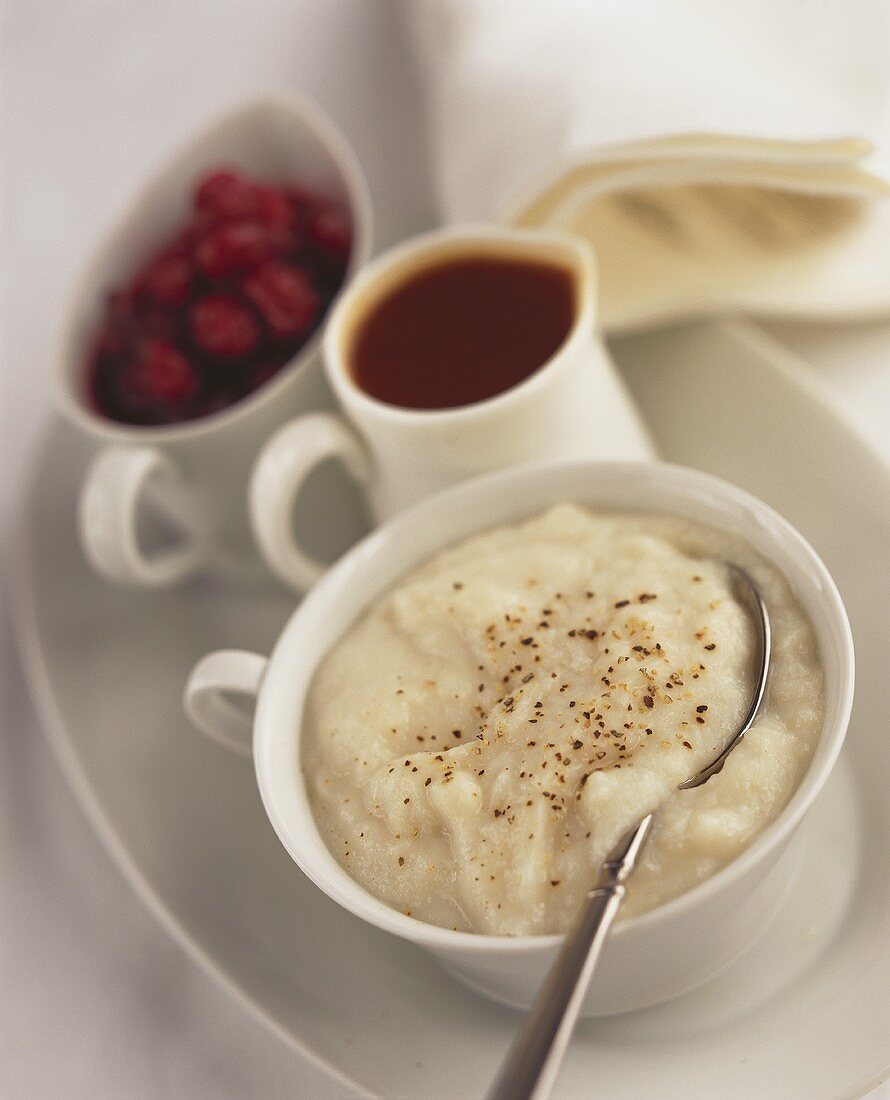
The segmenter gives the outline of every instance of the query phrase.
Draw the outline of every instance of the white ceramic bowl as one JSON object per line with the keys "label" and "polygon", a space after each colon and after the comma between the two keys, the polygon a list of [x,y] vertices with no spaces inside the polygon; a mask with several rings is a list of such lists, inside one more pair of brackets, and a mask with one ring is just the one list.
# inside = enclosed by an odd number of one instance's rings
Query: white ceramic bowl
{"label": "white ceramic bowl", "polygon": [[[349,214],[354,237],[344,286],[369,258],[372,238],[372,211],[368,189],[357,157],[333,121],[308,98],[292,93],[267,95],[232,110],[204,127],[156,172],[100,244],[75,283],[59,333],[53,392],[58,409],[98,450],[81,494],[79,512],[81,541],[88,560],[107,580],[159,588],[209,568],[230,579],[263,574],[254,548],[247,512],[247,483],[253,460],[266,439],[295,413],[306,411],[308,388],[315,406],[320,402],[321,382],[309,384],[305,376],[319,355],[327,319],[271,380],[229,407],[197,419],[170,425],[146,426],[117,423],[92,408],[84,363],[111,289],[129,283],[144,262],[188,219],[194,183],[211,168],[230,165],[271,180],[300,182],[337,202]],[[154,487],[160,509],[184,537],[171,552],[149,552],[140,545],[142,503]]]}
{"label": "white ceramic bowl", "polygon": [[469,986],[501,1002],[524,1007],[531,1002],[560,942],[560,936],[504,937],[456,932],[411,919],[370,895],[347,874],[326,847],[314,823],[301,771],[300,732],[306,693],[318,663],[363,611],[414,568],[443,547],[481,531],[528,517],[556,502],[570,500],[600,509],[677,514],[737,534],[778,567],[785,576],[814,626],[824,672],[826,715],[820,739],[803,781],[782,813],[743,854],[703,884],[659,908],[619,924],[610,934],[585,1006],[585,1015],[603,1015],[635,1009],[677,996],[716,975],[752,945],[780,906],[794,874],[796,829],[829,775],[844,739],[852,701],[854,670],[852,641],[845,610],[832,579],[814,551],[788,523],[756,498],[712,476],[668,464],[582,461],[515,468],[453,487],[401,514],[362,541],[325,576],[291,617],[267,663],[257,655],[228,650],[205,658],[193,671],[186,693],[186,707],[195,725],[225,740],[236,738],[244,713],[235,709],[225,691],[258,695],[253,727],[253,750],[258,783],[269,819],[296,863],[329,896],[362,919],[425,948]]}

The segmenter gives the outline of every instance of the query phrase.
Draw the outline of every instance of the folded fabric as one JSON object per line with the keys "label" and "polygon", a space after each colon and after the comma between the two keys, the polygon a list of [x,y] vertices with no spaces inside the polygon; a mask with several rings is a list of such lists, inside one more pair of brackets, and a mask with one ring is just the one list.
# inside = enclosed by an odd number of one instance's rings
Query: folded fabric
{"label": "folded fabric", "polygon": [[806,5],[794,0],[748,0],[744,3],[636,0],[418,0],[406,9],[428,99],[431,147],[442,215],[448,221],[508,220],[520,225],[560,227],[587,237],[599,253],[602,325],[609,330],[639,328],[679,317],[727,311],[796,315],[860,316],[890,311],[890,212],[888,175],[872,151],[890,138],[890,9],[882,0],[859,0],[853,5]]}

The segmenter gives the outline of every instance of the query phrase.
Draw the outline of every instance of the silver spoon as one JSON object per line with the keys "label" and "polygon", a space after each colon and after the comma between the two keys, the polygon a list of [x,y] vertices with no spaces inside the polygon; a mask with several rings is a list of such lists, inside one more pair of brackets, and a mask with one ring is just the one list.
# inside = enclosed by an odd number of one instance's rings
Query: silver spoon
{"label": "silver spoon", "polygon": [[[643,848],[657,809],[647,815],[619,841],[604,861],[597,884],[588,892],[577,921],[565,939],[521,1031],[499,1073],[487,1100],[542,1100],[548,1096],[568,1046],[606,936],[624,898],[627,881]],[[759,673],[748,711],[737,731],[715,759],[677,788],[683,790],[698,787],[720,771],[731,751],[737,746],[756,719],[765,696],[771,660],[771,625],[767,606],[753,579],[738,565],[727,563],[737,594],[752,611],[758,628]]]}

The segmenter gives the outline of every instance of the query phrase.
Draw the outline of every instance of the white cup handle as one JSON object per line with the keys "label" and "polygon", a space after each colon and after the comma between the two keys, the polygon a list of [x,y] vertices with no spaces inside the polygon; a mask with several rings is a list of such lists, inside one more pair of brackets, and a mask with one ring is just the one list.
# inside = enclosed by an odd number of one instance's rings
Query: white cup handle
{"label": "white cup handle", "polygon": [[270,569],[285,583],[300,592],[308,590],[326,570],[327,566],[305,553],[297,543],[292,524],[292,513],[300,488],[312,470],[323,460],[334,457],[342,462],[351,476],[362,485],[367,484],[371,471],[371,463],[365,446],[341,418],[327,413],[313,413],[292,421],[277,431],[265,445],[256,462],[252,473],[249,496],[251,520],[256,541]]}
{"label": "white cup handle", "polygon": [[[254,707],[267,663],[267,658],[251,652],[239,650],[220,650],[207,655],[195,665],[186,684],[183,701],[186,714],[193,725],[212,740],[239,755],[250,757]],[[247,698],[247,708],[232,696]]]}
{"label": "white cup handle", "polygon": [[[152,588],[161,588],[180,582],[206,567],[209,562],[208,533],[197,504],[174,463],[159,450],[149,447],[110,446],[101,451],[89,469],[79,497],[78,520],[81,544],[88,560],[98,573],[114,582]],[[176,544],[147,555],[139,543],[138,516],[143,507],[151,508],[170,523],[180,537]]]}

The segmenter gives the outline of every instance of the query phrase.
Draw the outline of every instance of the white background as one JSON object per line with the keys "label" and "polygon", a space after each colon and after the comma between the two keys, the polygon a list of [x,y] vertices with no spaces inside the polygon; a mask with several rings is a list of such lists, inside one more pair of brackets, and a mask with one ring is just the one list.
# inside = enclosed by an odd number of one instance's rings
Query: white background
{"label": "white background", "polygon": [[[250,93],[286,85],[308,90],[337,119],[359,152],[372,186],[380,247],[435,220],[426,168],[419,89],[399,34],[396,2],[329,0],[136,0],[78,3],[73,0],[8,0],[2,15],[2,166],[4,185],[2,268],[5,328],[0,365],[0,523],[7,542],[27,455],[49,414],[48,382],[53,333],[67,288],[103,228],[121,211],[142,178],[206,118]],[[11,641],[8,607],[3,604],[0,702],[0,1093],[4,1098],[335,1097],[345,1093],[264,1029],[174,946],[139,903],[95,839],[65,786],[36,723]],[[805,356],[890,461],[890,322],[859,326],[773,325],[773,332]]]}

